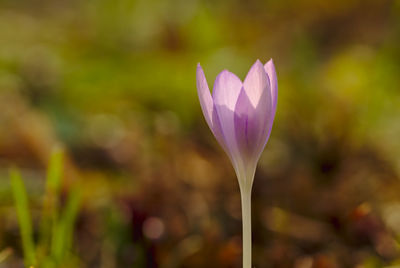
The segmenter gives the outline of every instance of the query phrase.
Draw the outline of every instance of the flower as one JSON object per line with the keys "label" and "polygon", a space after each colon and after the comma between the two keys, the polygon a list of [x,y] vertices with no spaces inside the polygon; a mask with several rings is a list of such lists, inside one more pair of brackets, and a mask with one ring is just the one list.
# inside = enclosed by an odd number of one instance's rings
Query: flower
{"label": "flower", "polygon": [[239,181],[241,190],[246,189],[251,190],[252,184],[257,163],[270,135],[275,115],[277,102],[277,79],[274,65],[272,59],[264,65],[258,60],[254,63],[243,82],[234,74],[226,70],[222,71],[217,77],[214,84],[212,96],[209,89],[202,67],[198,63],[197,70],[197,89],[202,110],[206,121],[212,132],[219,143],[228,155],[232,163]]}

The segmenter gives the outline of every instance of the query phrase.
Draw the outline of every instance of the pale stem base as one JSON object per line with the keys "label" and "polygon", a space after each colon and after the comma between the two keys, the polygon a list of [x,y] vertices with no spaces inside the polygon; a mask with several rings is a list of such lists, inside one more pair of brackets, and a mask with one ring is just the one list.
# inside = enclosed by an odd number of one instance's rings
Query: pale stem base
{"label": "pale stem base", "polygon": [[242,222],[243,232],[242,236],[243,246],[243,268],[251,268],[252,258],[252,242],[251,219],[251,189],[249,190],[245,190],[241,189],[241,194],[242,216]]}

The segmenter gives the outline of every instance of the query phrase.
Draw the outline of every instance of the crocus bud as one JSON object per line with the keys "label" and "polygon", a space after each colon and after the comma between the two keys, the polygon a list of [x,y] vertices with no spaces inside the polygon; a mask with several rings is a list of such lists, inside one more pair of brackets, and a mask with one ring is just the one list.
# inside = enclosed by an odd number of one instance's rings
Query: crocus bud
{"label": "crocus bud", "polygon": [[202,110],[205,118],[212,132],[229,157],[232,163],[239,181],[241,190],[250,190],[251,188],[257,163],[264,148],[269,138],[276,111],[277,99],[277,79],[274,65],[271,58],[264,66],[258,59],[251,68],[243,82],[234,74],[226,70],[222,71],[217,77],[214,86],[213,91],[211,95],[205,76],[199,63],[197,67],[197,89]]}

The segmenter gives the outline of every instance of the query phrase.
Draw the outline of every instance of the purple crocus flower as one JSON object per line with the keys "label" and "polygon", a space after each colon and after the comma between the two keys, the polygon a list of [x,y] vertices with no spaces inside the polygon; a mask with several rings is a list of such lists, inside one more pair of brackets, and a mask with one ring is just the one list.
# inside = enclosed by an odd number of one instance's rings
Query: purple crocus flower
{"label": "purple crocus flower", "polygon": [[243,242],[243,268],[251,268],[251,190],[257,163],[270,135],[275,115],[277,102],[277,79],[274,65],[272,59],[263,65],[258,59],[251,68],[243,82],[234,74],[226,70],[222,71],[217,77],[211,94],[203,71],[199,63],[197,69],[197,86],[201,107],[205,118],[212,132],[231,160],[239,182],[242,206]]}
{"label": "purple crocus flower", "polygon": [[217,77],[214,86],[213,91],[211,95],[205,76],[199,63],[197,67],[197,86],[201,107],[205,118],[212,132],[229,157],[233,165],[240,184],[251,188],[252,181],[257,163],[270,135],[275,115],[277,102],[277,79],[274,65],[271,58],[264,66],[258,59],[251,68],[243,82],[234,74],[226,70],[222,71]]}

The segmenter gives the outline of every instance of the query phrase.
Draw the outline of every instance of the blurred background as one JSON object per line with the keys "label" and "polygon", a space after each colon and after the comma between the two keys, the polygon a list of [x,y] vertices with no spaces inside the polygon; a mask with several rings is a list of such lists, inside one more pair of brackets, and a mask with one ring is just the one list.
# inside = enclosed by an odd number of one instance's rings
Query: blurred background
{"label": "blurred background", "polygon": [[64,148],[64,166],[59,198],[60,210],[72,189],[78,187],[81,193],[80,203],[70,236],[72,243],[68,259],[57,267],[190,267],[241,267],[241,220],[239,188],[231,164],[207,127],[199,106],[195,83],[195,69],[198,62],[202,63],[211,89],[216,75],[225,68],[243,78],[257,58],[264,62],[273,57],[277,69],[279,90],[277,113],[271,137],[260,160],[253,188],[253,261],[254,267],[322,267],[400,267],[400,46],[400,0],[341,0],[331,1],[309,0],[269,1],[253,0],[214,1],[208,0],[17,0],[0,0],[0,267],[23,267],[23,254],[17,214],[9,180],[9,168],[15,165],[19,168],[26,186],[35,244],[38,243],[39,223],[43,216],[46,170],[53,148]]}

